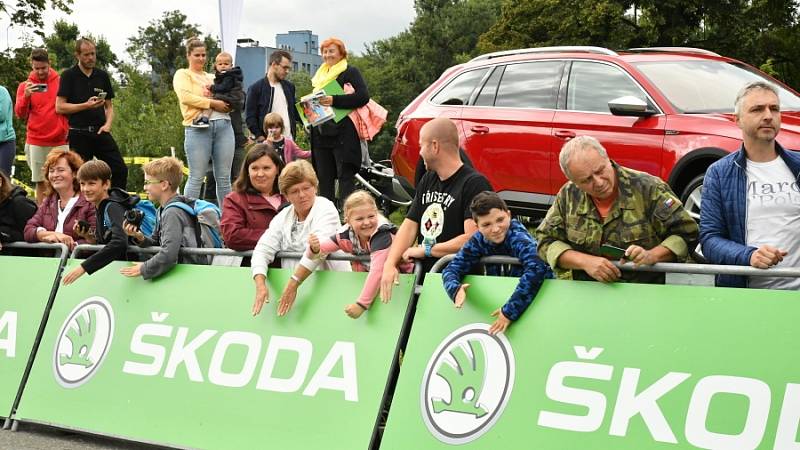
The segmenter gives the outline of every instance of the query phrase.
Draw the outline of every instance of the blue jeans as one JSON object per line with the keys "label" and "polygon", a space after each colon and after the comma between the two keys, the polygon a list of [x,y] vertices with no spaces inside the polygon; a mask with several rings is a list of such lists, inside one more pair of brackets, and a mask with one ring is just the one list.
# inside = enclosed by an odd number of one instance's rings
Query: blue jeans
{"label": "blue jeans", "polygon": [[16,150],[16,139],[11,140],[0,143],[0,170],[10,177],[12,169],[14,162]]}
{"label": "blue jeans", "polygon": [[184,146],[189,168],[189,177],[185,187],[185,196],[192,198],[199,198],[202,186],[208,166],[210,160],[212,164],[212,168],[216,184],[216,193],[220,203],[231,190],[231,166],[234,154],[234,136],[230,121],[225,119],[211,120],[209,128],[197,128],[189,126],[185,127],[185,139]]}

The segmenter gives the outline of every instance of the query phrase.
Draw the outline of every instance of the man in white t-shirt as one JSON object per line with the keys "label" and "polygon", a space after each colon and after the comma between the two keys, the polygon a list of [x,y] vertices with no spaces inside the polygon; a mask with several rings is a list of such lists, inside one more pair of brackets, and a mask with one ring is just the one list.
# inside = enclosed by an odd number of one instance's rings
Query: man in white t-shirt
{"label": "man in white t-shirt", "polygon": [[268,70],[266,76],[252,84],[247,91],[245,107],[245,118],[247,126],[256,142],[263,142],[266,138],[265,131],[263,127],[264,117],[271,112],[277,112],[284,120],[284,135],[294,140],[296,134],[296,124],[300,119],[299,114],[295,106],[295,86],[286,79],[292,68],[292,55],[284,50],[277,50],[270,55]]}
{"label": "man in white t-shirt", "polygon": [[[747,84],[737,95],[735,106],[736,123],[742,129],[743,141],[741,149],[714,163],[708,170],[704,180],[701,212],[700,235],[703,253],[710,262],[718,264],[746,265],[763,269],[774,267],[800,267],[800,162],[800,154],[783,149],[776,141],[781,122],[780,103],[777,88],[765,82],[759,81]],[[800,286],[800,278],[772,277],[748,277],[717,275],[717,285],[724,286],[798,290]]]}

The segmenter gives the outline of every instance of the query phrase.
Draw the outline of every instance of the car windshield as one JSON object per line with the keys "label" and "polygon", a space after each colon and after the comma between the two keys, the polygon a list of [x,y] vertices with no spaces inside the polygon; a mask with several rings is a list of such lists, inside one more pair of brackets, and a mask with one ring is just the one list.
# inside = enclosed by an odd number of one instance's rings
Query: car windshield
{"label": "car windshield", "polygon": [[[665,96],[678,112],[690,114],[711,113],[733,113],[736,94],[747,83],[754,81],[762,81],[773,82],[746,65],[721,61],[703,60],[684,61],[638,62],[633,63]],[[782,111],[800,111],[800,97],[780,86],[774,85],[778,88]]]}

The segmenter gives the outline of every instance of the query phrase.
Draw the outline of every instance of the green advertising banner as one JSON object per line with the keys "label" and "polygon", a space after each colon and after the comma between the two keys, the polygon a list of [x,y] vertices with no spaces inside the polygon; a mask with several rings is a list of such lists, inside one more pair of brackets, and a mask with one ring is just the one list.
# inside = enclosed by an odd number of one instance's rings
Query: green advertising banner
{"label": "green advertising banner", "polygon": [[15,419],[174,446],[209,449],[251,449],[260,448],[309,449],[324,448],[359,449],[369,447],[413,288],[413,276],[403,276],[390,304],[377,303],[357,321],[346,316],[343,308],[357,298],[367,275],[363,273],[317,272],[304,283],[293,308],[284,318],[276,315],[279,295],[291,271],[270,269],[270,302],[256,318],[250,313],[255,292],[249,268],[180,265],[155,281],[124,277],[117,271],[127,264],[119,262],[60,290]]}
{"label": "green advertising banner", "polygon": [[800,348],[800,294],[793,292],[697,287],[597,283],[547,280],[529,310],[501,336],[489,336],[490,313],[504,303],[518,282],[512,278],[472,277],[466,305],[457,311],[443,290],[440,275],[427,275],[382,442],[381,450],[432,449],[458,445],[466,449],[665,449],[688,448],[727,449],[798,449],[800,410]]}
{"label": "green advertising banner", "polygon": [[58,269],[60,260],[53,258],[0,256],[0,284],[2,291],[0,295],[0,417],[9,417],[42,320]]}

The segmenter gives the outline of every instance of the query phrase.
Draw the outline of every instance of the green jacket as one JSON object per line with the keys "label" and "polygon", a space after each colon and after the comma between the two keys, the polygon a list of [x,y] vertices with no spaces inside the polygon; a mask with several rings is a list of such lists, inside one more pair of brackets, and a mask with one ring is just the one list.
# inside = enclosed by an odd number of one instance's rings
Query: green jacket
{"label": "green jacket", "polygon": [[[597,210],[589,195],[580,190],[573,182],[567,182],[561,189],[545,218],[535,232],[539,256],[551,265],[559,278],[569,278],[570,271],[557,266],[557,260],[563,252],[570,249],[599,256],[599,248],[603,243],[623,248],[635,244],[647,249],[662,245],[674,253],[678,262],[684,262],[687,258],[690,245],[694,245],[698,236],[698,225],[689,215],[666,183],[651,175],[622,167],[612,161],[618,180],[619,194],[605,220],[601,219]],[[622,280],[636,282],[663,283],[664,275],[657,273],[635,272],[623,272]],[[574,270],[571,275],[573,279],[592,280],[584,271]]]}
{"label": "green jacket", "polygon": [[13,109],[12,100],[8,91],[5,87],[0,86],[0,142],[10,141],[15,139],[15,133],[12,122],[13,116]]}

